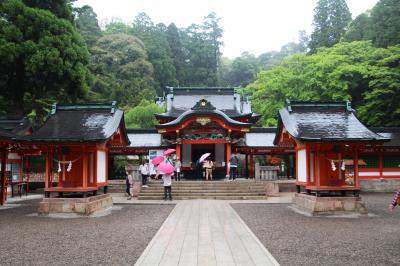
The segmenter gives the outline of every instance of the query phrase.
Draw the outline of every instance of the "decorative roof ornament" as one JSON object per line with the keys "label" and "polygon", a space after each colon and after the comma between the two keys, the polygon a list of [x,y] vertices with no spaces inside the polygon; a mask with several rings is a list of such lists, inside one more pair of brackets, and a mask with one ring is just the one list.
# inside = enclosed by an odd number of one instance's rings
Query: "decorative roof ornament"
{"label": "decorative roof ornament", "polygon": [[192,110],[214,110],[217,108],[215,107],[208,101],[204,98],[203,98],[195,104],[191,109]]}
{"label": "decorative roof ornament", "polygon": [[196,122],[202,125],[203,126],[204,126],[211,122],[211,119],[208,117],[198,117],[197,119],[196,117]]}

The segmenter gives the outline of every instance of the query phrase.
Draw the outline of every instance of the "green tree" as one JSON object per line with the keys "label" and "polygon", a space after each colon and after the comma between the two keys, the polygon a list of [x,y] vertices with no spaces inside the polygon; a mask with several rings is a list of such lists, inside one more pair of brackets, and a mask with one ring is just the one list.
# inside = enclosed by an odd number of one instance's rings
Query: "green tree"
{"label": "green tree", "polygon": [[378,47],[386,47],[397,44],[400,44],[400,1],[396,0],[380,0],[373,8],[371,12],[371,19],[373,27],[372,39],[374,44]]}
{"label": "green tree", "polygon": [[176,72],[172,55],[167,36],[167,27],[163,24],[154,25],[150,17],[145,13],[141,13],[136,16],[133,24],[131,33],[143,41],[150,61],[154,68],[154,78],[157,83],[157,89],[158,93],[161,93],[162,89],[168,86],[173,86],[177,85]]}
{"label": "green tree", "polygon": [[72,6],[71,2],[73,2],[76,0],[23,0],[24,4],[30,7],[43,9],[51,12],[58,17],[66,19],[72,22],[73,20]]}
{"label": "green tree", "polygon": [[105,28],[103,32],[105,34],[118,34],[116,33],[130,34],[131,30],[131,27],[119,19],[113,19],[113,20],[105,25]]}
{"label": "green tree", "polygon": [[138,105],[141,99],[150,99],[155,97],[155,93],[153,76],[153,68],[151,64],[148,60],[144,45],[139,39],[125,34],[111,34],[101,37],[93,48],[92,63],[92,70],[96,77],[94,86],[92,90],[97,98],[103,100],[116,100],[124,106],[133,106]]}
{"label": "green tree", "polygon": [[350,24],[348,29],[344,35],[342,40],[351,42],[352,41],[371,40],[373,31],[372,26],[372,21],[370,16],[370,12],[365,12],[356,17]]}
{"label": "green tree", "polygon": [[311,35],[309,46],[311,52],[314,53],[318,47],[331,47],[340,41],[341,37],[343,36],[347,29],[348,24],[351,20],[351,14],[349,10],[345,0],[319,0],[315,9],[314,10],[314,15],[313,22],[314,30]]}
{"label": "green tree", "polygon": [[178,29],[174,23],[171,23],[168,27],[166,32],[167,36],[168,43],[171,50],[171,54],[176,72],[176,78],[178,81],[178,85],[182,85],[186,84],[186,80],[185,61],[186,60],[180,35]]}
{"label": "green tree", "polygon": [[139,105],[127,111],[125,118],[126,126],[129,128],[155,128],[153,127],[159,123],[153,114],[161,113],[165,111],[163,107],[147,100],[142,100]]}
{"label": "green tree", "polygon": [[94,11],[91,6],[85,5],[85,6],[78,8],[74,8],[75,14],[75,22],[79,31],[85,40],[88,46],[91,47],[94,45],[98,38],[102,36],[101,30],[99,26],[97,18],[97,14]]}
{"label": "green tree", "polygon": [[373,126],[400,125],[399,98],[399,47],[393,47],[389,49],[375,48],[370,41],[361,42],[341,43],[331,48],[322,48],[312,55],[295,55],[285,60],[279,65],[270,70],[260,72],[256,81],[246,87],[246,92],[253,96],[253,106],[255,111],[263,115],[261,124],[265,126],[276,125],[276,110],[284,105],[285,99],[334,101],[341,100],[351,100],[354,106],[359,112],[359,117],[368,124]]}
{"label": "green tree", "polygon": [[205,34],[207,42],[208,41],[209,42],[212,49],[211,51],[212,55],[212,67],[215,74],[217,74],[220,63],[221,54],[220,49],[220,48],[223,44],[222,40],[221,39],[223,35],[223,30],[219,25],[220,18],[218,18],[215,12],[212,12],[206,16],[203,21],[202,28]]}
{"label": "green tree", "polygon": [[236,58],[232,61],[231,66],[230,72],[228,76],[228,82],[229,86],[243,87],[254,81],[255,77],[259,70],[257,59],[254,55],[247,53],[249,52],[244,52],[241,56]]}
{"label": "green tree", "polygon": [[11,112],[25,114],[35,109],[38,116],[42,117],[52,102],[59,100],[63,102],[73,102],[85,97],[89,89],[91,77],[88,67],[89,55],[85,43],[80,35],[69,21],[58,17],[46,10],[28,7],[19,0],[3,0],[0,5],[0,90],[9,107]]}

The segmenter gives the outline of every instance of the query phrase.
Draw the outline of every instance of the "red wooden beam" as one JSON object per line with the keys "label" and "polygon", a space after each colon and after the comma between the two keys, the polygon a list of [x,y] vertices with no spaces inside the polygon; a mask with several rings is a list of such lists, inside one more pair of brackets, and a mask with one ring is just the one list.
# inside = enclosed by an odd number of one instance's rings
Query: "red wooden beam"
{"label": "red wooden beam", "polygon": [[0,205],[4,205],[6,196],[5,190],[6,188],[6,180],[5,176],[6,168],[6,162],[8,155],[8,153],[6,149],[3,149],[2,152],[1,169],[0,190]]}

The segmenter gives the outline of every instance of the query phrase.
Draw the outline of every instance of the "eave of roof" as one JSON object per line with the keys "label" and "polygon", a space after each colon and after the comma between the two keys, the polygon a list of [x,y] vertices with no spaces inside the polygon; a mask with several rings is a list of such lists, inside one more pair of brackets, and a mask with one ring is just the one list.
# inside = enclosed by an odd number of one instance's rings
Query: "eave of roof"
{"label": "eave of roof", "polygon": [[334,141],[343,142],[359,142],[372,141],[383,142],[391,140],[373,132],[361,123],[356,116],[349,102],[292,102],[288,101],[286,107],[279,110],[279,115],[278,126],[279,130],[274,140],[274,144],[277,144],[283,125],[287,132],[294,138],[306,142],[330,142]]}
{"label": "eave of roof", "polygon": [[188,118],[195,116],[208,116],[206,115],[222,118],[228,125],[242,127],[249,127],[253,124],[251,123],[247,123],[241,122],[234,120],[229,117],[224,113],[218,110],[188,110],[179,116],[179,117],[172,121],[164,124],[156,125],[156,128],[165,128],[174,126],[178,125]]}

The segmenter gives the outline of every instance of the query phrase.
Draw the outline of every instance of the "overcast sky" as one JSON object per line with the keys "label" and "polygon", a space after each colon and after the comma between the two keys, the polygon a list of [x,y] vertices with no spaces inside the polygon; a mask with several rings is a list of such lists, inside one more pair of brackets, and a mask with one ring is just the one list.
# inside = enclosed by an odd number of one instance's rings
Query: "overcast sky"
{"label": "overcast sky", "polygon": [[[299,30],[306,30],[309,34],[312,30],[313,10],[318,0],[190,0],[77,0],[75,6],[91,5],[98,16],[98,20],[102,23],[113,18],[119,18],[126,22],[132,22],[134,17],[140,12],[146,12],[156,24],[161,22],[167,25],[173,21],[179,27],[186,27],[193,23],[199,24],[208,13],[215,12],[221,19],[220,24],[224,31],[223,38],[224,45],[222,49],[223,55],[232,58],[239,56],[242,52],[247,51],[256,55],[272,50],[279,50],[282,45],[292,41],[297,41]],[[375,5],[378,0],[346,0],[353,18]]]}

